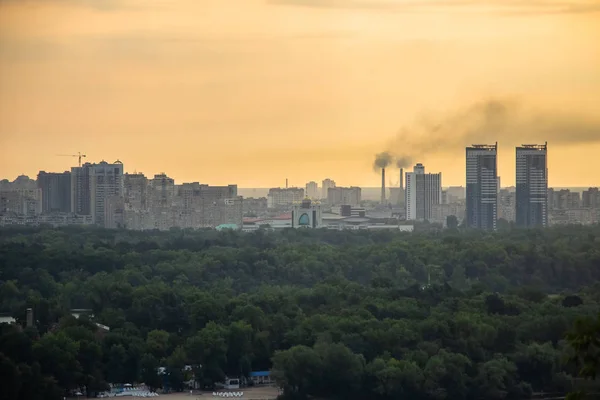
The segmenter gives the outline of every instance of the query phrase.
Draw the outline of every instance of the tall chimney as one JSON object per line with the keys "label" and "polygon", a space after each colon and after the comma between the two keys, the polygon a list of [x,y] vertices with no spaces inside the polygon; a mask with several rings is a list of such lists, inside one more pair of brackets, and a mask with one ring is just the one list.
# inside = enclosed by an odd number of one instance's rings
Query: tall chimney
{"label": "tall chimney", "polygon": [[288,187],[288,178],[286,178],[286,190]]}
{"label": "tall chimney", "polygon": [[381,196],[381,204],[385,204],[386,200],[385,185],[385,168],[382,168],[382,177]]}
{"label": "tall chimney", "polygon": [[401,168],[400,171],[400,189],[398,197],[398,205],[400,205],[404,203],[404,175],[403,168]]}

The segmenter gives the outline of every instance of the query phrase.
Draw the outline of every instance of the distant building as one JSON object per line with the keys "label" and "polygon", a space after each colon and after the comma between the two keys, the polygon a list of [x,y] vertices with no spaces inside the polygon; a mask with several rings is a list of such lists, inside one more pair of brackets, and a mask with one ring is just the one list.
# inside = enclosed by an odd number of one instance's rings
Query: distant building
{"label": "distant building", "polygon": [[85,163],[84,165],[77,167],[72,167],[71,172],[71,212],[80,215],[92,215],[91,202],[91,177],[90,170],[92,167],[92,163]]}
{"label": "distant building", "polygon": [[234,225],[241,228],[243,224],[243,199],[240,195],[235,197],[229,198],[212,199],[210,198],[205,199],[204,203],[202,227],[207,227],[214,228],[220,225],[226,225],[230,226]]}
{"label": "distant building", "polygon": [[105,228],[112,229],[123,228],[126,226],[125,215],[125,202],[123,196],[118,195],[114,195],[106,198],[104,204],[104,217],[103,219]]}
{"label": "distant building", "polygon": [[124,201],[127,207],[139,210],[144,210],[148,208],[147,198],[149,182],[145,175],[140,173],[131,174],[127,173],[123,177],[124,183]]}
{"label": "distant building", "polygon": [[286,213],[278,216],[263,218],[243,218],[243,231],[248,232],[255,231],[262,228],[265,229],[283,229],[292,227],[292,213]]}
{"label": "distant building", "polygon": [[321,197],[322,199],[326,199],[328,195],[328,192],[330,188],[335,188],[336,186],[336,182],[333,180],[327,178],[322,181],[322,192]]}
{"label": "distant building", "polygon": [[547,157],[547,144],[542,145],[524,145],[516,148],[516,216],[515,221],[518,226],[525,227],[548,226],[548,180]]}
{"label": "distant building", "polygon": [[328,189],[327,198],[327,203],[331,205],[347,205],[358,206],[361,201],[361,188],[357,187],[334,187]]}
{"label": "distant building", "polygon": [[339,215],[345,217],[366,217],[366,209],[363,207],[357,207],[350,205],[341,205],[339,206],[335,206],[331,208],[331,213]]}
{"label": "distant building", "polygon": [[389,188],[389,200],[390,204],[399,206],[401,207],[405,205],[405,193],[403,188],[397,187],[393,187],[393,186]]}
{"label": "distant building", "polygon": [[154,208],[169,207],[173,206],[173,203],[175,195],[175,184],[174,179],[169,177],[165,173],[157,174],[149,181],[149,183],[147,198],[148,206]]}
{"label": "distant building", "polygon": [[0,191],[0,213],[4,214],[9,213],[19,214],[29,216],[39,215],[42,211],[42,194],[41,189],[10,189]]}
{"label": "distant building", "polygon": [[587,190],[583,191],[581,201],[582,199],[582,207],[587,208],[591,208],[593,209],[600,208],[600,193],[599,188],[595,187]]}
{"label": "distant building", "polygon": [[268,201],[266,197],[256,198],[251,197],[249,198],[244,198],[243,205],[243,209],[244,213],[253,213],[260,214],[266,212],[268,207]]}
{"label": "distant building", "polygon": [[314,200],[317,200],[321,198],[321,196],[317,182],[311,181],[306,184],[305,191],[306,196]]}
{"label": "distant building", "polygon": [[411,225],[400,225],[397,223],[389,223],[389,221],[382,220],[378,218],[374,218],[367,216],[347,216],[336,214],[322,213],[322,227],[327,229],[338,230],[387,230],[407,232],[412,232],[415,226]]}
{"label": "distant building", "polygon": [[270,371],[252,371],[249,375],[250,380],[252,381],[254,385],[271,384],[275,382],[271,377],[271,375]]}
{"label": "distant building", "polygon": [[451,186],[446,189],[446,195],[447,203],[449,204],[453,203],[457,203],[465,200],[465,188],[462,186]]}
{"label": "distant building", "polygon": [[600,222],[600,210],[587,208],[580,208],[578,209],[574,209],[566,210],[567,219],[567,223],[572,224],[581,224],[585,225],[592,224],[596,224]]}
{"label": "distant building", "polygon": [[237,197],[237,185],[221,186],[210,186],[205,184],[201,184],[197,182],[185,183],[175,186],[175,205],[187,208],[192,207],[195,200],[198,199],[202,199],[208,201]]}
{"label": "distant building", "polygon": [[93,223],[91,215],[80,215],[69,213],[55,213],[35,215],[28,215],[12,213],[4,214],[5,215],[0,214],[0,226],[20,225],[21,226],[30,226],[49,225],[55,227],[74,225],[92,225]]}
{"label": "distant building", "polygon": [[11,183],[9,183],[9,187],[6,189],[21,190],[33,190],[37,188],[37,184],[35,180],[32,179],[25,175],[20,175]]}
{"label": "distant building", "polygon": [[497,198],[498,188],[497,165],[497,143],[493,145],[475,145],[466,148],[466,225],[471,228],[487,230],[495,230],[497,217]]}
{"label": "distant building", "polygon": [[439,223],[443,225],[441,226],[446,226],[448,216],[455,216],[459,223],[464,220],[465,216],[465,208],[464,203],[452,203],[450,204],[433,204],[431,207],[431,218],[428,220],[433,223]]}
{"label": "distant building", "polygon": [[514,222],[516,218],[516,195],[515,190],[511,190],[506,188],[500,190],[498,197],[498,218],[503,219],[509,222]]}
{"label": "distant building", "polygon": [[432,174],[430,173],[425,174],[425,167],[419,163],[414,166],[413,172],[407,172],[405,180],[406,184],[405,205],[406,203],[406,220],[430,220],[432,216],[432,205],[442,204],[441,173]]}
{"label": "distant building", "polygon": [[576,209],[581,207],[582,203],[580,193],[576,192],[572,192],[568,189],[556,190],[551,187],[548,191],[548,210],[559,210]]}
{"label": "distant building", "polygon": [[294,204],[292,211],[292,228],[318,228],[322,227],[321,205],[317,203],[313,203],[310,199],[305,199],[299,204]]}
{"label": "distant building", "polygon": [[284,206],[289,206],[304,199],[304,189],[300,188],[273,188],[269,190],[267,198],[268,204],[268,208],[276,208]]}
{"label": "distant building", "polygon": [[42,205],[41,209],[42,213],[61,212],[67,213],[71,212],[71,173],[67,171],[60,173],[50,173],[43,171],[39,171],[37,178],[37,186],[41,191]]}
{"label": "distant building", "polygon": [[84,215],[91,215],[94,223],[103,226],[105,225],[105,212],[108,199],[114,196],[123,196],[123,164],[119,161],[112,163],[108,163],[104,161],[97,164],[86,163],[80,167],[73,167],[71,171],[71,209],[73,213]]}

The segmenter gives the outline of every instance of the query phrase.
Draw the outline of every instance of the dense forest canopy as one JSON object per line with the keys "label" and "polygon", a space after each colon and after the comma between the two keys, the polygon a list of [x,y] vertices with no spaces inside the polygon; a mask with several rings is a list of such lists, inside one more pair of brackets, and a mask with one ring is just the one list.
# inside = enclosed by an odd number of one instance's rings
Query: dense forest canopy
{"label": "dense forest canopy", "polygon": [[[287,398],[392,399],[521,399],[540,391],[563,393],[569,390],[578,367],[564,361],[572,350],[563,339],[577,318],[596,316],[600,308],[600,227],[578,227],[537,230],[515,230],[495,233],[450,231],[418,234],[287,229],[281,232],[192,231],[150,232],[117,231],[88,228],[15,228],[0,230],[0,312],[15,317],[18,325],[0,325],[0,386],[8,390],[8,399],[59,399],[66,390],[82,388],[90,394],[103,390],[107,383],[144,382],[150,386],[180,390],[191,376],[206,388],[228,377],[248,376],[251,370],[271,370]],[[24,329],[27,308],[33,309],[37,326]],[[71,309],[90,309],[93,316],[74,319]],[[110,331],[99,331],[96,322],[108,326]],[[156,375],[158,367],[165,367],[165,375]]]}

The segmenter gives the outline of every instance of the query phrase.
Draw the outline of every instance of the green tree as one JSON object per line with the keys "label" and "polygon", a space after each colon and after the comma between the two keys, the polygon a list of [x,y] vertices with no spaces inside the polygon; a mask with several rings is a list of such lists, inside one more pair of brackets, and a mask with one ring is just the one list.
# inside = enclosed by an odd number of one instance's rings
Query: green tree
{"label": "green tree", "polygon": [[151,390],[155,390],[162,387],[162,380],[159,374],[159,369],[160,365],[157,359],[151,354],[145,354],[142,358],[140,362],[141,372],[141,379]]}

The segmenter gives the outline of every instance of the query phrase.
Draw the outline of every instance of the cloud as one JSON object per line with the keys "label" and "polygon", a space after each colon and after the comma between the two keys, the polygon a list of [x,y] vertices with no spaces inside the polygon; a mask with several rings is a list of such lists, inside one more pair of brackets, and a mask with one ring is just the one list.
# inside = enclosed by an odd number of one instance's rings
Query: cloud
{"label": "cloud", "polygon": [[278,5],[338,9],[382,10],[398,12],[443,12],[451,10],[464,11],[483,11],[507,14],[562,14],[593,13],[600,12],[600,2],[593,0],[566,1],[558,0],[423,0],[419,1],[411,0],[267,0],[269,4]]}
{"label": "cloud", "polygon": [[471,144],[490,144],[498,141],[501,147],[512,147],[522,144],[549,142],[549,146],[600,144],[600,119],[596,116],[565,113],[558,110],[539,110],[533,109],[514,99],[489,99],[469,105],[460,110],[444,115],[424,115],[412,126],[402,128],[394,138],[390,140],[385,150],[391,154],[398,160],[405,160],[398,166],[405,166],[411,160],[438,154],[455,154]]}

